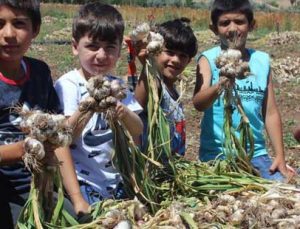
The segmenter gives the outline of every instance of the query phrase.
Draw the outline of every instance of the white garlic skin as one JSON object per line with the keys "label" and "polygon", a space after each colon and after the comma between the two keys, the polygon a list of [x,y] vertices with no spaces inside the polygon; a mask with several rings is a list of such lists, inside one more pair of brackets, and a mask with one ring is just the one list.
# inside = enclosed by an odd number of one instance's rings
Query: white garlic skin
{"label": "white garlic skin", "polygon": [[114,228],[115,229],[131,229],[132,227],[131,223],[127,220],[123,220],[119,222]]}
{"label": "white garlic skin", "polygon": [[37,160],[42,160],[45,156],[45,152],[43,144],[39,141],[33,138],[27,137],[24,141],[24,146],[26,153],[32,154]]}
{"label": "white garlic skin", "polygon": [[146,23],[145,23],[138,25],[130,34],[131,39],[135,41],[139,41],[144,39],[147,38],[148,35],[150,30],[150,26]]}

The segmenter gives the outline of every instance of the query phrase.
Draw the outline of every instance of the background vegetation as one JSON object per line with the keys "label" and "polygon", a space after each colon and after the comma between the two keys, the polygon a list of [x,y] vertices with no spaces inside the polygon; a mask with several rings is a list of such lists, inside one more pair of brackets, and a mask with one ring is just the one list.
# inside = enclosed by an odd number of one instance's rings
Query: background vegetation
{"label": "background vegetation", "polygon": [[[162,7],[164,6],[189,7],[207,9],[210,7],[212,0],[163,0],[165,1],[157,0],[102,0],[102,1],[110,4],[123,5],[137,6],[150,7]],[[252,4],[256,10],[275,11],[283,8],[289,11],[300,11],[300,2],[296,0],[250,0]],[[47,3],[59,3],[78,4],[82,4],[87,2],[91,2],[91,0],[42,0],[42,2]]]}

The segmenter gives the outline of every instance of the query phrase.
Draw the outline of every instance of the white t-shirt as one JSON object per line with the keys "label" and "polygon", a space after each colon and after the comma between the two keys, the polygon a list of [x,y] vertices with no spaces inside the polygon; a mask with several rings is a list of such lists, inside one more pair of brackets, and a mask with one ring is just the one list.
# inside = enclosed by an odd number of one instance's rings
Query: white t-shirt
{"label": "white t-shirt", "polygon": [[[121,180],[121,176],[112,164],[112,157],[114,149],[112,140],[113,134],[105,118],[105,114],[101,113],[97,114],[94,114],[84,129],[81,135],[71,147],[72,154],[74,159],[76,172],[79,180],[83,181],[93,186],[105,198],[111,197],[113,191],[117,186]],[[77,109],[80,102],[88,96],[88,93],[86,87],[87,82],[85,78],[81,76],[78,70],[72,70],[61,77],[56,81],[54,85],[60,100],[64,115],[71,116]],[[125,99],[121,101],[124,104],[131,110],[137,113],[141,112],[142,108],[136,100],[131,92],[127,89],[127,95]],[[114,78],[116,77],[108,76]]]}

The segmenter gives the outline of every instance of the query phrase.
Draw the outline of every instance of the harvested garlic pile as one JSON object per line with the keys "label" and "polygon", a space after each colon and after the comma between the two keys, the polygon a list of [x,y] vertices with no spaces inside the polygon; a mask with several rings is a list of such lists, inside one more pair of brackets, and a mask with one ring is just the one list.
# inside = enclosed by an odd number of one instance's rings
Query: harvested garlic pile
{"label": "harvested garlic pile", "polygon": [[250,71],[249,66],[247,62],[242,61],[242,55],[240,51],[235,49],[230,49],[230,48],[226,50],[222,50],[220,56],[216,58],[215,62],[218,69],[219,67],[220,71],[220,76],[225,76],[223,77],[242,79],[247,77],[250,73]]}
{"label": "harvested garlic pile", "polygon": [[222,194],[209,205],[201,206],[194,216],[194,220],[200,225],[211,224],[217,222],[227,226],[236,226],[233,228],[299,228],[300,222],[300,202],[299,190],[287,185],[278,184],[278,186],[274,185],[270,190],[263,194],[250,191],[245,191],[234,195]]}
{"label": "harvested garlic pile", "polygon": [[130,34],[131,39],[136,42],[141,41],[148,43],[146,48],[148,53],[153,55],[157,54],[161,51],[164,44],[164,40],[161,34],[150,31],[150,27],[147,23],[143,23],[143,24],[137,26]]}
{"label": "harvested garlic pile", "polygon": [[24,142],[24,147],[25,153],[23,157],[24,162],[27,168],[31,170],[39,170],[40,168],[41,160],[45,157],[47,150],[44,143],[46,143],[56,148],[70,145],[72,141],[72,130],[67,124],[65,116],[45,113],[39,110],[28,111],[23,110],[19,112],[22,119],[20,123],[20,127],[22,131],[28,134],[28,136]]}
{"label": "harvested garlic pile", "polygon": [[91,98],[89,98],[81,102],[79,109],[82,111],[92,110],[98,112],[103,112],[108,110],[116,105],[118,100],[123,100],[126,96],[126,88],[122,85],[120,80],[117,79],[111,80],[107,77],[103,77],[102,75],[98,75],[90,78],[87,85],[87,90]]}

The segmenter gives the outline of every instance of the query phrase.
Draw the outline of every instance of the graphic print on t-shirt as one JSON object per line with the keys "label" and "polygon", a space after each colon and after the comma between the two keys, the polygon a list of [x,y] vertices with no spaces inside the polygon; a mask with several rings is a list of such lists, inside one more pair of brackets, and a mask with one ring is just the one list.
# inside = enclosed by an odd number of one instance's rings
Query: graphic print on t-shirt
{"label": "graphic print on t-shirt", "polygon": [[[86,132],[83,137],[83,141],[85,145],[92,147],[98,146],[103,144],[107,142],[113,138],[112,132],[110,131],[108,123],[104,118],[104,114],[102,113],[100,114],[98,114],[97,117],[96,125],[93,131],[92,129],[91,129]],[[95,152],[90,152],[93,153]]]}

